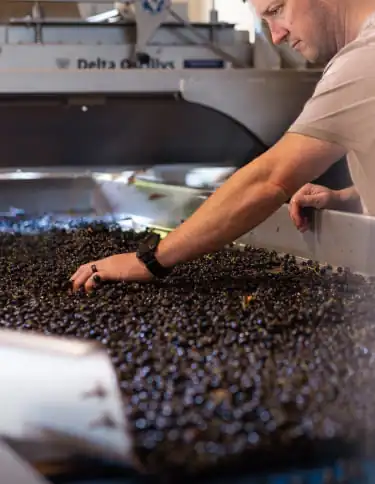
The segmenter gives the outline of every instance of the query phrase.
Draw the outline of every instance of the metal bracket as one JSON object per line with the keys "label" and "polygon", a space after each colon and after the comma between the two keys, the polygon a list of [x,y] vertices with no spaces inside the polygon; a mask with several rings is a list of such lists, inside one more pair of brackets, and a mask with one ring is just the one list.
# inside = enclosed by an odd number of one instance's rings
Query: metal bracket
{"label": "metal bracket", "polygon": [[[0,400],[5,406],[0,418],[0,436],[8,442],[14,443],[14,449],[20,450],[20,454],[26,456],[29,462],[48,461],[79,452],[83,455],[96,455],[128,464],[130,460],[131,440],[122,407],[121,399],[114,370],[107,355],[100,345],[76,341],[71,339],[62,341],[55,338],[21,332],[0,330],[0,356],[10,364],[0,370],[0,380],[5,390],[0,389]],[[28,384],[24,384],[24,360],[33,377]],[[18,480],[0,480],[5,483],[16,483]],[[69,381],[69,386],[61,385],[61,381]],[[58,381],[52,376],[59,374]]]}
{"label": "metal bracket", "polygon": [[171,2],[170,0],[144,0],[135,2],[135,14],[137,26],[137,36],[136,53],[142,53],[151,38],[162,23],[167,19]]}

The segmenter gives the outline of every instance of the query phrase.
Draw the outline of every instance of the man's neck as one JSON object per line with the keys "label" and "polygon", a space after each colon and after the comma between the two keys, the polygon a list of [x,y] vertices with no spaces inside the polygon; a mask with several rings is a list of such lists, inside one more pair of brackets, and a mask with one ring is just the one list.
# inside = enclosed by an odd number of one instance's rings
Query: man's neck
{"label": "man's neck", "polygon": [[353,41],[359,34],[361,29],[369,16],[373,13],[375,13],[375,0],[344,0],[342,4],[341,14],[338,19],[341,23],[341,30],[344,34],[344,38],[340,41],[345,45]]}

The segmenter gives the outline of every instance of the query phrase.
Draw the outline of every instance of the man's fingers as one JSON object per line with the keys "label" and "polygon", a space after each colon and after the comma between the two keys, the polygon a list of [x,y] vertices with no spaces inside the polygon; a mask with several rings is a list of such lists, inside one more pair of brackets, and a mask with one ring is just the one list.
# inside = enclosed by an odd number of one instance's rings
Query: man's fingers
{"label": "man's fingers", "polygon": [[307,220],[303,215],[298,201],[292,199],[289,205],[289,214],[297,229],[303,232],[307,230],[308,226],[308,222]]}
{"label": "man's fingers", "polygon": [[85,284],[85,283],[92,273],[87,267],[85,270],[80,272],[77,276],[74,277],[73,281],[73,285],[72,289],[74,293],[75,292],[78,291],[81,286]]}
{"label": "man's fingers", "polygon": [[70,280],[72,281],[76,279],[85,269],[86,266],[80,266],[76,272],[71,276]]}
{"label": "man's fingers", "polygon": [[85,285],[85,288],[86,292],[90,292],[94,290],[97,286],[98,287],[103,281],[111,279],[105,271],[98,271],[90,276],[86,281],[84,287]]}
{"label": "man's fingers", "polygon": [[300,207],[310,207],[318,209],[321,208],[324,201],[321,197],[314,195],[303,195],[303,197],[298,198],[298,202],[297,202]]}
{"label": "man's fingers", "polygon": [[317,185],[307,184],[298,191],[291,200],[289,206],[289,212],[292,219],[298,230],[305,232],[309,227],[309,219],[304,213],[304,209],[310,208],[319,210],[325,208],[329,202],[330,191],[323,187]]}
{"label": "man's fingers", "polygon": [[80,267],[77,272],[73,275],[71,279],[73,282],[73,292],[77,291],[80,287],[86,284],[86,282],[89,278],[97,273],[97,269],[95,265],[96,271],[93,271],[93,264],[87,264],[85,265]]}

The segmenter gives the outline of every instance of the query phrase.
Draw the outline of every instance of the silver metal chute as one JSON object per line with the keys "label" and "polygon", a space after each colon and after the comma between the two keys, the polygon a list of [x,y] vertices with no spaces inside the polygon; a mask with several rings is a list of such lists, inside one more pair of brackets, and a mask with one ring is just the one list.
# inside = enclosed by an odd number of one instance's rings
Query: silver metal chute
{"label": "silver metal chute", "polygon": [[[104,167],[138,168],[168,163],[178,164],[187,163],[210,165],[219,165],[236,162],[243,163],[262,151],[264,145],[244,128],[238,125],[228,117],[198,105],[174,99],[173,96],[162,96],[155,94],[153,98],[103,98],[103,102],[83,98],[79,104],[59,102],[51,103],[43,99],[13,106],[8,103],[0,104],[0,113],[7,121],[7,130],[3,131],[5,152],[0,166],[20,168],[63,166]],[[123,123],[123,119],[130,119],[130,123]],[[22,144],[16,143],[19,138],[23,140]]]}
{"label": "silver metal chute", "polygon": [[[273,73],[243,72],[238,75],[229,70],[218,81],[214,72],[192,75],[171,71],[164,77],[160,71],[129,71],[125,79],[133,84],[132,92],[115,94],[125,76],[120,73],[104,73],[96,84],[92,85],[95,96],[85,94],[85,75],[76,74],[73,87],[62,74],[46,75],[28,97],[24,95],[11,99],[4,93],[0,102],[1,119],[6,120],[6,128],[0,132],[5,151],[0,165],[20,168],[40,166],[114,166],[141,167],[168,163],[175,164],[187,163],[207,165],[243,164],[257,156],[279,138],[301,108],[307,93],[313,89],[314,78],[307,75],[300,83],[300,89],[294,100],[294,108],[285,113],[294,87],[293,76],[287,72]],[[19,91],[25,93],[30,75],[26,74],[18,82]],[[274,110],[272,122],[268,119],[269,104],[279,102],[279,108]],[[48,93],[48,77],[54,79],[53,92]],[[5,88],[6,74],[0,82]],[[269,92],[264,89],[265,83],[271,88]],[[233,89],[231,96],[227,95],[229,89]],[[108,93],[110,83],[113,94]],[[243,98],[244,90],[249,93]]]}
{"label": "silver metal chute", "polygon": [[[299,76],[290,71],[225,70],[218,77],[216,71],[196,72],[171,70],[167,72],[145,69],[102,73],[90,79],[93,95],[87,94],[87,77],[85,72],[75,72],[68,76],[64,71],[46,72],[37,85],[33,85],[34,72],[26,72],[16,78],[12,72],[4,72],[0,80],[0,114],[5,127],[0,132],[0,141],[4,147],[0,167],[12,169],[30,169],[60,167],[82,167],[99,171],[137,169],[161,165],[230,166],[239,167],[249,162],[276,142],[302,109],[305,100],[314,87],[315,75],[313,71],[300,72]],[[345,173],[329,177],[332,185],[339,186]],[[6,95],[8,90],[18,91],[19,97]],[[128,91],[120,93],[124,82],[129,85]],[[338,167],[332,169],[339,173]]]}

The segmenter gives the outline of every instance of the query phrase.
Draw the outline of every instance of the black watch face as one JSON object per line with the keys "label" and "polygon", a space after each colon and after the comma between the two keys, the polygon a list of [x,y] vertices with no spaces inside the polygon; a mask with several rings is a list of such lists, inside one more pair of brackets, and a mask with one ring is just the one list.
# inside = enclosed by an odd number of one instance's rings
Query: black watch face
{"label": "black watch face", "polygon": [[170,269],[164,268],[160,265],[155,257],[155,252],[161,238],[159,234],[151,233],[140,243],[137,252],[137,257],[140,258],[147,267],[152,274],[157,277],[164,277],[170,273]]}
{"label": "black watch face", "polygon": [[159,234],[155,234],[151,233],[153,234],[148,235],[145,240],[142,241],[139,246],[138,252],[140,255],[144,255],[155,250],[159,242],[160,238]]}

